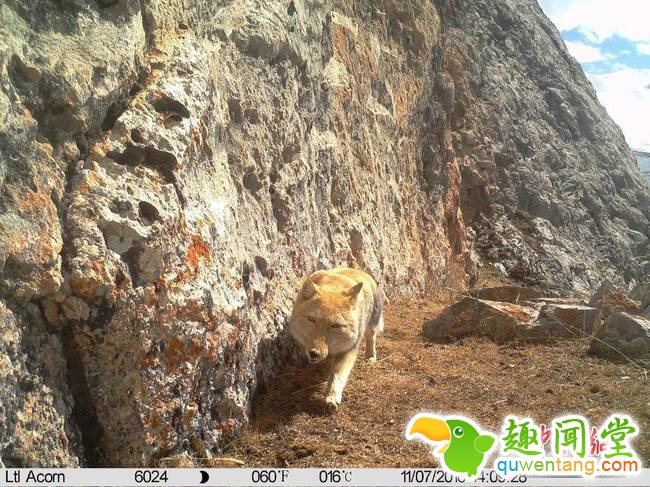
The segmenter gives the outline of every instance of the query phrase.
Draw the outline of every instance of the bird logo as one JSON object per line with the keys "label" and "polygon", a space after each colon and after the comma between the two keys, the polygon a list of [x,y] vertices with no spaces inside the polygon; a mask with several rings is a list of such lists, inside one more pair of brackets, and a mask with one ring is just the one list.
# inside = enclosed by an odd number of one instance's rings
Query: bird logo
{"label": "bird logo", "polygon": [[441,455],[444,465],[448,470],[465,475],[469,478],[475,476],[485,464],[487,454],[494,446],[496,437],[490,433],[480,432],[478,426],[472,421],[466,418],[455,416],[441,417],[426,413],[420,413],[411,419],[406,430],[406,440],[420,439],[435,446],[441,442],[445,442],[439,450],[433,454]]}

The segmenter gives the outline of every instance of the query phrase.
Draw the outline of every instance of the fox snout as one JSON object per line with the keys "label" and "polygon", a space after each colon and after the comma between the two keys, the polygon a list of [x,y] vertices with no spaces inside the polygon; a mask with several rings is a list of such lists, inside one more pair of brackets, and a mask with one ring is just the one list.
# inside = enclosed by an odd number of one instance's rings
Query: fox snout
{"label": "fox snout", "polygon": [[327,356],[327,351],[325,351],[314,348],[311,349],[307,351],[307,356],[310,363],[315,363],[313,364],[320,362],[326,358]]}

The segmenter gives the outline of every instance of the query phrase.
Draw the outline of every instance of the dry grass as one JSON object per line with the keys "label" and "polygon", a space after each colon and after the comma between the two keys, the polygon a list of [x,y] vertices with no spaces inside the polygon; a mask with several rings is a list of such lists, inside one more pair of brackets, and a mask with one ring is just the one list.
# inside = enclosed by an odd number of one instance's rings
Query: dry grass
{"label": "dry grass", "polygon": [[567,413],[583,413],[597,426],[613,411],[631,414],[639,422],[641,434],[632,444],[646,464],[650,458],[650,387],[644,371],[630,365],[605,361],[587,355],[588,342],[584,340],[564,340],[542,345],[512,343],[500,345],[485,339],[469,339],[449,345],[427,344],[420,333],[422,320],[435,314],[460,293],[437,293],[437,299],[411,300],[393,303],[386,308],[386,329],[378,342],[379,361],[373,365],[359,359],[346,389],[342,407],[331,416],[323,406],[323,387],[319,385],[326,379],[324,367],[288,364],[264,393],[259,393],[254,403],[252,422],[235,441],[227,446],[224,455],[242,461],[244,466],[337,467],[384,467],[431,466],[435,463],[426,446],[404,440],[403,430],[412,414],[425,410],[443,413],[461,413],[474,419],[484,428],[497,433],[507,413],[529,417],[548,424],[552,418]]}

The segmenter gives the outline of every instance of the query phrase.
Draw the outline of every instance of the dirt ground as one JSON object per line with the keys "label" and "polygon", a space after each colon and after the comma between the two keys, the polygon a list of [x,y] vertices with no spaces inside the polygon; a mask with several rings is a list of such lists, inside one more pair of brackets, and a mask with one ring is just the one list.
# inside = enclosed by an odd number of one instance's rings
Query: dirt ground
{"label": "dirt ground", "polygon": [[629,414],[638,421],[642,433],[631,442],[646,466],[650,460],[650,384],[645,370],[628,363],[617,363],[598,359],[587,354],[588,340],[562,340],[549,344],[511,343],[500,345],[486,339],[468,339],[449,345],[427,343],[421,334],[422,320],[434,315],[455,298],[452,292],[436,298],[405,300],[389,304],[385,311],[385,331],[378,340],[378,362],[371,364],[359,357],[345,392],[342,406],[333,414],[328,413],[323,405],[326,374],[324,365],[287,365],[265,392],[258,394],[253,406],[253,420],[240,436],[225,448],[222,466],[276,467],[430,467],[436,464],[425,444],[404,440],[404,428],[413,414],[426,410],[439,413],[460,413],[473,419],[484,429],[499,434],[505,415],[512,414],[548,424],[555,417],[569,413],[582,413],[597,427],[614,411]]}

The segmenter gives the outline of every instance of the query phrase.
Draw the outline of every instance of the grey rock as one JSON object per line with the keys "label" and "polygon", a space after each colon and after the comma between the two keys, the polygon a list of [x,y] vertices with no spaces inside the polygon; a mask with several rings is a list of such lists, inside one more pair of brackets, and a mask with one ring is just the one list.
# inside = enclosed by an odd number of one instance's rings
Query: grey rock
{"label": "grey rock", "polygon": [[598,330],[590,346],[590,352],[597,355],[607,358],[622,360],[626,358],[650,358],[650,319],[619,312],[609,316]]}

